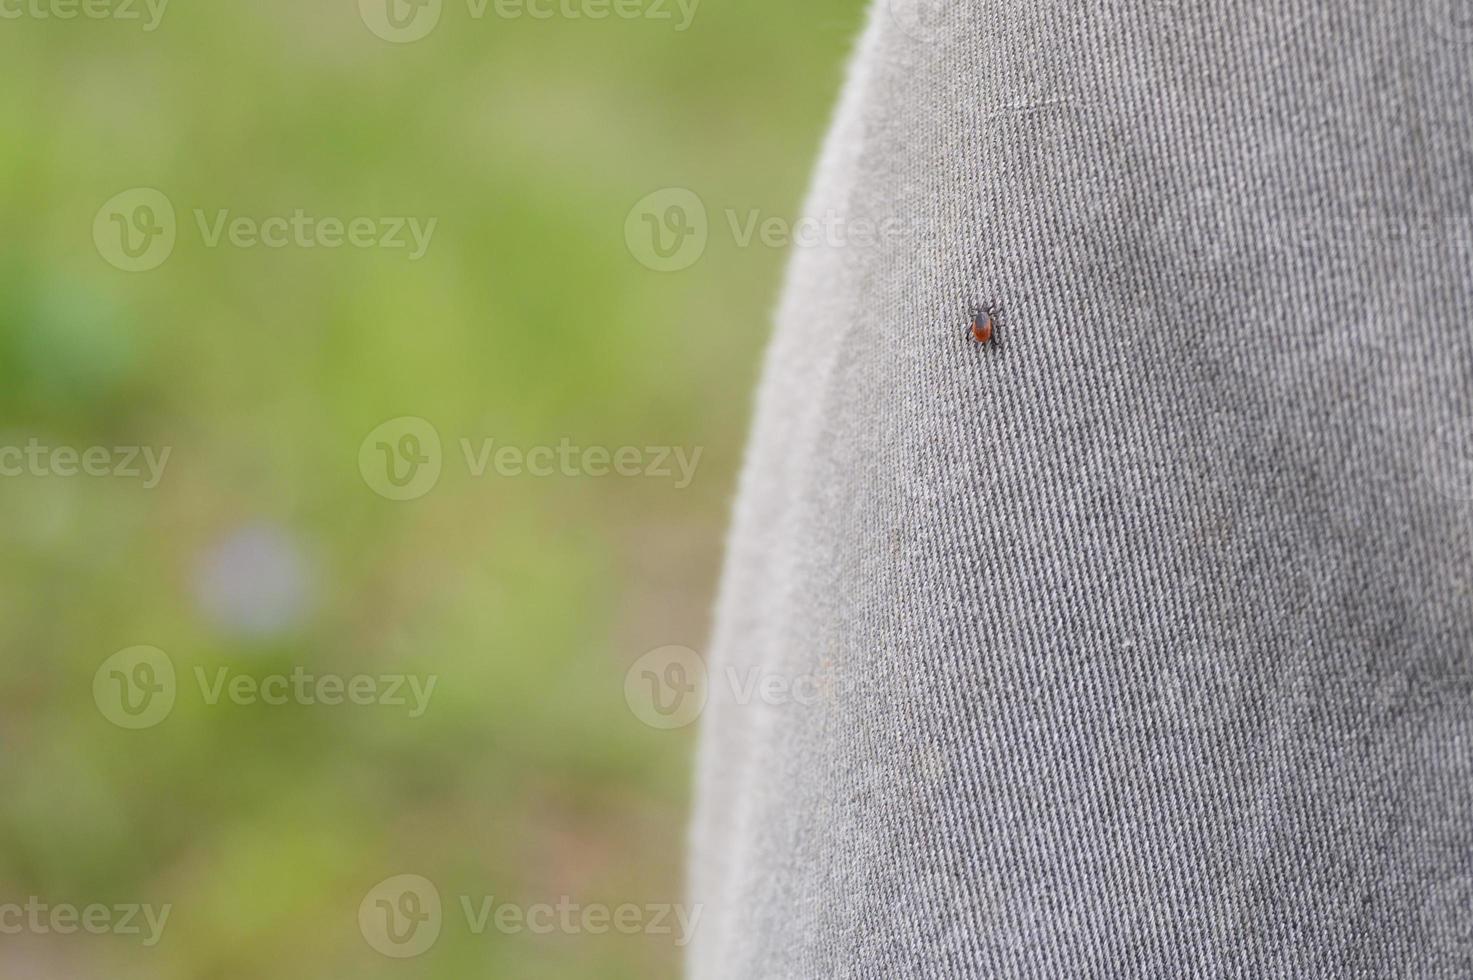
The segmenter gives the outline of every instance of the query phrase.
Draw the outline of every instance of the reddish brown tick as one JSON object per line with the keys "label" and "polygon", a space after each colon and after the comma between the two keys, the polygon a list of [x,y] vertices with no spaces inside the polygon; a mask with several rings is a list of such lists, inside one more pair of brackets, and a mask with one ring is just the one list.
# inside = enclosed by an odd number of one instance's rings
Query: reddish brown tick
{"label": "reddish brown tick", "polygon": [[982,345],[997,344],[997,319],[995,311],[991,309],[973,308],[969,331],[973,340]]}

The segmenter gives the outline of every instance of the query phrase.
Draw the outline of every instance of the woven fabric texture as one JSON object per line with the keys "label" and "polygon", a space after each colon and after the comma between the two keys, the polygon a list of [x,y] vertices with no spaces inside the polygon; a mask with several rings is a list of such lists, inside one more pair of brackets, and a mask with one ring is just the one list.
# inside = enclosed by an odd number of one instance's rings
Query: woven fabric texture
{"label": "woven fabric texture", "polygon": [[[1473,20],[1462,0],[1162,0],[876,0],[805,207],[829,232],[795,249],[760,388],[711,645],[690,860],[690,896],[705,912],[687,967],[694,980],[861,977],[1473,977],[1473,67]],[[995,307],[998,346],[978,346],[965,329],[974,306]]]}

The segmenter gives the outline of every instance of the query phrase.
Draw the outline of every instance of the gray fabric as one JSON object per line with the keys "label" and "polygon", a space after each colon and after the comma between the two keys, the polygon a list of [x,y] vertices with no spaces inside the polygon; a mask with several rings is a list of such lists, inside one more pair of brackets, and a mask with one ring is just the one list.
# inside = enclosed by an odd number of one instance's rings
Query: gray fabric
{"label": "gray fabric", "polygon": [[[761,385],[713,637],[691,854],[691,897],[705,912],[688,964],[692,978],[1135,976],[1473,977],[1473,234],[1473,23],[1462,0],[1338,3],[1303,0],[964,0],[916,20],[913,2],[881,0],[863,39],[807,206],[810,214],[902,223],[877,244],[797,248]],[[998,303],[1002,349],[981,348],[963,335],[969,307]],[[809,680],[818,697],[746,699],[752,674]]]}

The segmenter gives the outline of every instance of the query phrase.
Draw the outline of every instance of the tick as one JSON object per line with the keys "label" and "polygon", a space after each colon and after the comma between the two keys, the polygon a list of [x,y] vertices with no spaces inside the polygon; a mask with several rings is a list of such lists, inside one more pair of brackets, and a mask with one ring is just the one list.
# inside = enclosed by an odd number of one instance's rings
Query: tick
{"label": "tick", "polygon": [[995,311],[991,308],[973,308],[969,330],[972,339],[980,345],[989,345],[1000,346],[997,337],[997,317]]}

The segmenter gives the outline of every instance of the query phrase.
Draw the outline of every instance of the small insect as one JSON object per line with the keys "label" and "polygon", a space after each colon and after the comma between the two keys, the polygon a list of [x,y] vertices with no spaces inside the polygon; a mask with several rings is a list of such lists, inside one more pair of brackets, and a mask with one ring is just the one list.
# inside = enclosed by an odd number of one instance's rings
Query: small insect
{"label": "small insect", "polygon": [[992,307],[986,308],[972,308],[969,330],[970,335],[978,344],[985,345],[1001,346],[999,339],[997,327],[997,315]]}

